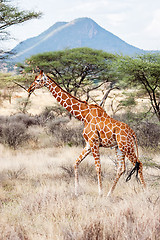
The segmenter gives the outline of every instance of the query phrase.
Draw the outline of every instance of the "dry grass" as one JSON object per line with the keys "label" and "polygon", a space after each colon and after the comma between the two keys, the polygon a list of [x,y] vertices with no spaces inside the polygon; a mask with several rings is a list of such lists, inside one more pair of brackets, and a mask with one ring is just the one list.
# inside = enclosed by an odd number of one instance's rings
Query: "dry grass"
{"label": "dry grass", "polygon": [[[37,92],[36,90],[34,95],[33,93],[30,99],[32,104],[30,106],[28,113],[35,114],[33,115],[39,114],[47,107],[53,106],[56,102],[56,100],[47,89],[39,89]],[[17,111],[20,111],[22,101],[23,103],[25,98],[26,100],[28,95],[24,89],[24,91],[20,89],[19,91],[15,91],[12,93],[12,97],[10,102],[8,99],[3,99],[1,105],[0,111],[0,115],[9,115],[17,113]],[[4,94],[4,90],[2,88],[1,93],[2,94]],[[42,104],[39,104],[40,103]]]}
{"label": "dry grass", "polygon": [[[73,169],[74,161],[82,149],[76,147],[54,148],[44,148],[37,150],[10,150],[0,145],[1,156],[0,163],[1,167],[0,174],[0,240],[14,239],[19,240],[59,240],[63,239],[70,240],[76,240],[127,239],[147,239],[151,239],[155,240],[160,238],[160,200],[159,191],[160,181],[157,177],[159,169],[148,166],[144,168],[145,176],[148,185],[148,189],[144,192],[134,178],[128,183],[125,182],[125,176],[120,180],[112,197],[107,198],[106,195],[115,174],[115,168],[114,164],[111,160],[114,156],[114,151],[102,150],[101,153],[103,176],[103,183],[104,195],[99,198],[98,193],[96,175],[94,168],[94,162],[92,157],[88,157],[87,160],[80,165],[80,177],[81,193],[78,198],[74,196],[74,178]],[[158,154],[156,157],[158,163]]]}
{"label": "dry grass", "polygon": [[[67,147],[55,148],[56,135],[54,131],[54,136],[48,135],[42,126],[34,125],[27,127],[27,133],[31,134],[36,137],[16,150],[9,149],[7,146],[0,145],[0,240],[108,240],[156,240],[160,239],[160,179],[159,175],[160,155],[157,153],[146,151],[140,151],[140,157],[144,164],[144,174],[148,189],[144,192],[141,187],[136,181],[134,177],[127,184],[125,181],[127,173],[120,179],[112,197],[107,198],[107,193],[113,181],[115,173],[115,159],[114,150],[107,150],[101,149],[102,172],[103,184],[103,197],[98,197],[97,180],[93,157],[89,156],[79,167],[80,179],[80,194],[77,198],[74,193],[74,173],[73,169],[74,163],[83,148],[77,147]],[[32,115],[41,114],[44,109],[53,105],[56,101],[46,89],[36,90],[36,95],[32,95],[31,100],[32,104],[29,111]],[[22,99],[27,97],[25,92],[19,91],[12,94],[11,102],[7,99],[3,99],[0,111],[0,115],[9,115],[17,113],[18,103]],[[109,98],[106,103],[105,107],[107,112],[111,112],[110,105],[111,99]],[[25,125],[31,122],[22,121]],[[130,170],[130,166],[127,162],[127,169]],[[74,122],[71,122],[72,127]]]}

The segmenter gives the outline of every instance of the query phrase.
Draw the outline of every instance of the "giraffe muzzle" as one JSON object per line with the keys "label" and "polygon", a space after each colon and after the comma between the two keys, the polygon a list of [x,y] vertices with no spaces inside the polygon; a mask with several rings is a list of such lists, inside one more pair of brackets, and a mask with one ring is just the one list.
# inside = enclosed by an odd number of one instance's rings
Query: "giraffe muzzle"
{"label": "giraffe muzzle", "polygon": [[32,93],[35,89],[35,84],[31,84],[31,85],[28,89],[28,93]]}

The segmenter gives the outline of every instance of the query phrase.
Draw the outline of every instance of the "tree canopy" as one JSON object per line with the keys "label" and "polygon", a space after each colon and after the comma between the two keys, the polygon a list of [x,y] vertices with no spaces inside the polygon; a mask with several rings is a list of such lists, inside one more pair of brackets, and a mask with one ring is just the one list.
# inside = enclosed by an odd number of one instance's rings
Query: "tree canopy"
{"label": "tree canopy", "polygon": [[82,90],[88,92],[92,89],[95,82],[97,85],[107,81],[112,81],[114,77],[113,78],[113,73],[111,68],[112,62],[115,58],[114,54],[107,53],[100,50],[95,50],[88,48],[77,48],[73,49],[68,49],[61,51],[51,52],[35,55],[30,58],[26,60],[24,67],[25,71],[29,72],[32,71],[36,71],[42,68],[46,73],[50,73],[58,83],[62,85],[67,91],[75,95],[79,95]]}
{"label": "tree canopy", "polygon": [[[151,107],[160,122],[160,53],[150,53],[137,56],[136,57],[122,56],[115,55],[98,50],[94,50],[89,48],[83,48],[67,49],[62,51],[50,52],[35,55],[25,61],[25,64],[20,66],[27,72],[35,72],[41,69],[52,75],[57,82],[69,92],[75,96],[87,93],[87,97],[89,97],[89,92],[98,87],[105,82],[111,82],[112,84],[111,89],[113,89],[114,82],[122,88],[129,87],[135,87],[140,90],[142,89],[146,96],[148,95],[151,105]],[[135,103],[132,95],[127,104]]]}
{"label": "tree canopy", "polygon": [[[0,41],[3,41],[11,37],[8,31],[7,32],[8,27],[12,26],[13,25],[19,24],[24,22],[35,18],[39,18],[41,15],[41,13],[40,12],[30,11],[20,10],[12,4],[10,3],[13,1],[7,0],[0,0]],[[3,49],[0,49],[0,54],[3,54]]]}
{"label": "tree canopy", "polygon": [[135,58],[127,57],[119,58],[119,62],[118,63],[119,68],[118,70],[124,85],[124,83],[128,86],[135,86],[144,89],[147,94],[149,97],[152,108],[158,119],[160,122],[160,54],[154,53],[156,54],[146,54],[138,56]]}

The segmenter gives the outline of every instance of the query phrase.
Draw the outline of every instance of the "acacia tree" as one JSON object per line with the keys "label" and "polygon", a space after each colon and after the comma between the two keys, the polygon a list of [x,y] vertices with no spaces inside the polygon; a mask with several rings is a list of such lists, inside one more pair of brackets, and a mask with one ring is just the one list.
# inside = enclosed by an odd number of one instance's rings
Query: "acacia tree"
{"label": "acacia tree", "polygon": [[[37,18],[41,16],[41,14],[40,12],[28,11],[20,10],[16,7],[11,4],[12,1],[6,0],[0,0],[0,41],[3,41],[11,37],[8,31],[7,32],[8,27],[9,27],[13,25],[19,24],[32,19]],[[1,58],[3,53],[4,53],[3,49],[0,49]]]}
{"label": "acacia tree", "polygon": [[118,69],[119,74],[121,74],[121,77],[124,85],[125,82],[127,86],[131,85],[136,87],[143,88],[147,94],[150,100],[151,106],[159,121],[160,121],[160,54],[143,54],[145,55],[138,56],[134,58],[129,57],[119,58],[118,63],[119,68]]}
{"label": "acacia tree", "polygon": [[42,68],[46,73],[50,73],[58,83],[64,87],[66,91],[80,97],[81,93],[85,91],[87,94],[87,98],[89,98],[89,92],[94,89],[98,87],[105,82],[114,81],[114,75],[112,71],[112,63],[115,59],[115,55],[98,50],[94,50],[89,48],[77,48],[73,49],[67,49],[63,51],[48,52],[46,53],[35,55],[25,61],[25,65],[20,66],[28,72],[32,71],[36,71]]}

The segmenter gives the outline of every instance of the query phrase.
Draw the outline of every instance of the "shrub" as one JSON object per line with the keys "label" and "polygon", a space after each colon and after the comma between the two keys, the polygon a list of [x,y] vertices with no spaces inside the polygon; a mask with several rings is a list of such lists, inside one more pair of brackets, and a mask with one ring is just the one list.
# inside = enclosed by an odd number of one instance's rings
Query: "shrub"
{"label": "shrub", "polygon": [[5,116],[0,116],[0,124],[1,124],[5,123],[7,119],[6,118]]}
{"label": "shrub", "polygon": [[38,125],[39,123],[37,116],[31,116],[27,114],[21,113],[17,113],[19,114],[11,115],[8,119],[7,118],[8,122],[12,122],[21,123],[25,125],[26,127],[27,128],[32,125]]}
{"label": "shrub", "polygon": [[56,119],[55,118],[54,112],[53,112],[51,107],[46,107],[42,113],[37,116],[38,122],[39,120],[39,124],[43,126],[44,125],[49,121],[52,120]]}
{"label": "shrub", "polygon": [[19,109],[17,110],[23,113],[26,113],[28,109],[29,109],[31,105],[31,100],[30,102],[29,98],[22,98],[18,100],[17,104],[18,104],[17,108]]}
{"label": "shrub", "polygon": [[135,100],[133,96],[129,96],[129,97],[125,99],[120,101],[120,106],[127,107],[132,107],[136,105],[136,104]]}
{"label": "shrub", "polygon": [[138,140],[138,144],[142,147],[146,148],[154,148],[158,149],[160,146],[159,147],[160,139],[160,125],[156,123],[150,121],[146,119],[141,119],[142,116],[137,116],[139,115],[129,112],[128,112],[115,117],[117,118],[117,119],[128,124],[135,132]]}
{"label": "shrub", "polygon": [[68,112],[62,107],[58,105],[59,106],[46,107],[42,113],[37,116],[38,120],[39,120],[39,124],[43,125],[42,126],[47,124],[48,122],[53,121],[53,120],[58,118],[58,122],[61,117],[62,119],[67,116],[68,116]]}
{"label": "shrub", "polygon": [[37,116],[31,116],[27,114],[22,113],[18,113],[7,117],[1,116],[0,117],[0,141],[2,144],[6,144],[14,149],[21,145],[25,142],[27,141],[31,138],[31,134],[27,133],[29,127],[33,125],[39,125],[39,120]]}
{"label": "shrub", "polygon": [[0,133],[0,139],[1,143],[7,144],[9,146],[14,149],[15,149],[20,145],[26,141],[30,138],[29,134],[26,133],[26,127],[24,123],[20,122],[8,122],[2,125],[1,124]]}
{"label": "shrub", "polygon": [[83,129],[81,126],[73,127],[67,126],[67,122],[70,120],[67,118],[59,118],[54,121],[50,122],[48,125],[49,132],[54,136],[58,144],[61,144],[64,145],[66,144],[70,146],[76,145],[74,146],[83,145],[84,145],[84,140],[82,134]]}
{"label": "shrub", "polygon": [[151,148],[155,148],[158,149],[160,141],[160,126],[158,124],[147,122],[142,122],[134,127],[134,129],[136,133],[137,137],[139,140],[139,145],[143,147]]}

